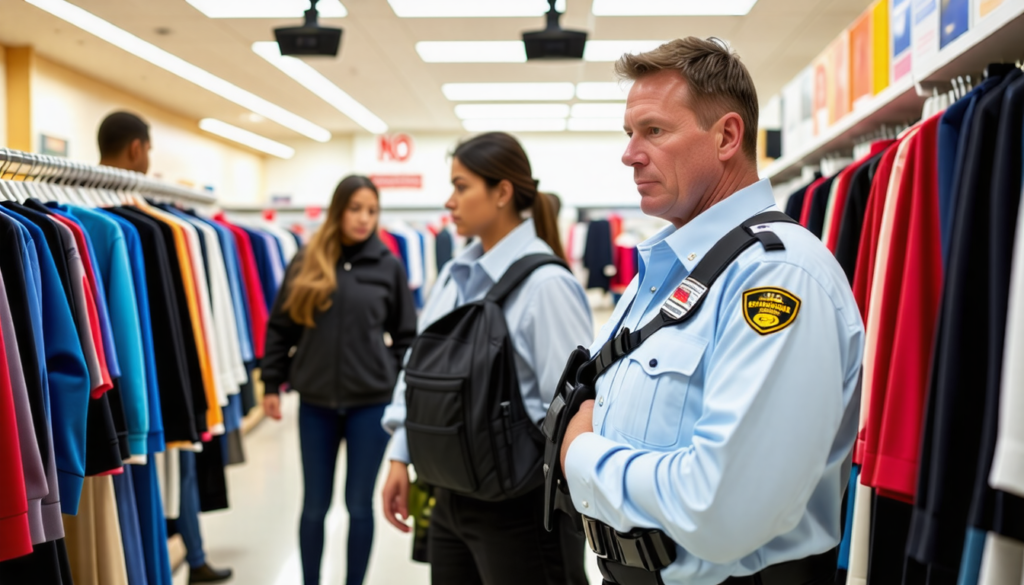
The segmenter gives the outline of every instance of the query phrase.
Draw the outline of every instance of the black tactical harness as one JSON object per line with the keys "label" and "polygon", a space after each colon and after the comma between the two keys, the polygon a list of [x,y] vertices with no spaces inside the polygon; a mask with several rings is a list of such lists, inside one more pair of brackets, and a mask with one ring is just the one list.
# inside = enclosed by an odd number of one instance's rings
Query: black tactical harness
{"label": "black tactical harness", "polygon": [[573,506],[560,462],[560,456],[567,426],[584,401],[594,399],[597,379],[619,360],[628,355],[661,329],[682,324],[694,316],[703,304],[708,290],[731,263],[743,252],[757,242],[767,251],[785,250],[782,240],[770,229],[772,223],[798,223],[781,212],[773,211],[757,215],[732,230],[717,242],[676,290],[653,320],[635,332],[625,328],[605,344],[595,356],[591,357],[588,350],[581,347],[572,352],[542,426],[546,438],[543,470],[545,478],[545,526],[550,532],[555,509],[564,512],[574,519],[577,527],[585,532],[590,547],[603,561],[657,573],[676,559],[676,544],[660,529],[635,529],[627,533],[619,532],[602,522],[580,515]]}

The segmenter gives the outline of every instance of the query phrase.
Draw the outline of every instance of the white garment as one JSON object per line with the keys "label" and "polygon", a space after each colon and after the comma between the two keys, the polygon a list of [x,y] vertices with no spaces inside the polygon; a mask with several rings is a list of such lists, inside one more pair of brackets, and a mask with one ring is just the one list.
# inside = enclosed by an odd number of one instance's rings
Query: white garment
{"label": "white garment", "polygon": [[978,585],[1024,585],[1024,543],[991,532],[987,534],[984,552],[978,581]]}
{"label": "white garment", "polygon": [[1019,209],[1014,251],[1004,352],[998,437],[990,477],[992,487],[1024,497],[1024,362],[1021,358],[1024,353],[1024,205]]}
{"label": "white garment", "polygon": [[180,515],[180,498],[181,494],[180,457],[177,449],[170,449],[165,452],[159,452],[154,455],[154,464],[156,468],[165,517],[169,519],[177,519]]}
{"label": "white garment", "polygon": [[425,281],[424,295],[428,295],[436,281],[438,272],[436,253],[436,239],[432,232],[424,231],[423,234],[425,269]]}
{"label": "white garment", "polygon": [[847,581],[847,585],[867,585],[867,578],[870,547],[870,534],[872,499],[872,490],[858,482],[856,486],[850,555]]}
{"label": "white garment", "polygon": [[258,224],[257,228],[265,231],[271,234],[280,244],[285,264],[289,264],[298,251],[298,246],[290,232],[274,222],[264,220]]}
{"label": "white garment", "polygon": [[399,222],[391,226],[390,231],[402,236],[406,242],[406,247],[408,263],[407,269],[409,274],[408,283],[410,290],[417,290],[422,288],[425,284],[423,248],[422,248],[418,232],[404,222]]}
{"label": "white garment", "polygon": [[585,222],[581,222],[576,224],[572,227],[573,233],[571,250],[568,251],[571,269],[583,286],[586,287],[587,281],[587,271],[584,266],[583,259],[586,247],[586,241],[589,231],[589,223]]}

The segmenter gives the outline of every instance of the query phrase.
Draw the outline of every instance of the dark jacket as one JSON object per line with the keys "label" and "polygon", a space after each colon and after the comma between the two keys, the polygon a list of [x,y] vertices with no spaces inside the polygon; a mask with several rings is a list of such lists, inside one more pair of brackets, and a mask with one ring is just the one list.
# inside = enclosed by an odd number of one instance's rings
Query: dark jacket
{"label": "dark jacket", "polygon": [[[262,363],[262,376],[268,393],[277,393],[281,384],[289,382],[307,403],[330,408],[353,407],[382,404],[390,401],[404,356],[416,335],[416,313],[404,268],[375,235],[350,257],[343,257],[336,266],[337,286],[329,309],[314,316],[316,327],[308,328],[294,322],[283,308],[292,281],[304,254],[300,253],[290,264],[283,287],[275,302],[268,324],[265,353]],[[393,342],[389,348],[384,341],[386,331]]]}

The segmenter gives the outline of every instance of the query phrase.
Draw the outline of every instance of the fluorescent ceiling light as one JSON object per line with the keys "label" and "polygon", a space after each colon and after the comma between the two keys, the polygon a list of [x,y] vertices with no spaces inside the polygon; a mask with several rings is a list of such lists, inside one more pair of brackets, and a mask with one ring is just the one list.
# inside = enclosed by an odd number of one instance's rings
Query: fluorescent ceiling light
{"label": "fluorescent ceiling light", "polygon": [[667,41],[635,40],[593,40],[587,41],[584,54],[584,60],[591,62],[616,62],[624,53],[639,53],[653,50]]}
{"label": "fluorescent ceiling light", "polygon": [[620,125],[625,114],[626,106],[625,102],[618,102],[616,103],[581,103],[573,105],[571,115],[575,118],[616,118],[620,120]]}
{"label": "fluorescent ceiling light", "polygon": [[625,100],[632,85],[632,81],[624,81],[620,82],[584,82],[576,84],[576,97],[582,100]]}
{"label": "fluorescent ceiling light", "polygon": [[623,121],[621,117],[619,118],[570,118],[568,121],[568,129],[571,131],[595,131],[616,132],[623,133]]}
{"label": "fluorescent ceiling light", "polygon": [[566,130],[566,119],[498,119],[492,120],[484,119],[464,120],[463,125],[468,132],[489,132],[493,131],[516,132],[557,132]]}
{"label": "fluorescent ceiling light", "polygon": [[449,83],[442,86],[443,93],[450,101],[548,101],[571,100],[575,89],[572,83],[553,83]]}
{"label": "fluorescent ceiling light", "polygon": [[525,48],[522,41],[424,41],[416,43],[416,49],[424,62],[431,63],[526,63],[526,57]]}
{"label": "fluorescent ceiling light", "polygon": [[597,16],[714,16],[718,15],[733,16],[739,16],[746,15],[758,0],[593,0],[592,13]]}
{"label": "fluorescent ceiling light", "polygon": [[253,44],[253,51],[354,121],[369,132],[376,134],[383,134],[389,129],[386,123],[307,63],[297,58],[281,55],[277,42],[258,42]]}
{"label": "fluorescent ceiling light", "polygon": [[531,119],[564,118],[569,115],[570,109],[567,104],[460,104],[455,107],[455,115],[463,120],[476,119]]}
{"label": "fluorescent ceiling light", "polygon": [[[190,4],[209,18],[301,18],[310,6],[309,0],[185,0]],[[347,16],[347,11],[339,0],[320,0],[317,7],[320,17],[325,18],[341,18]]]}
{"label": "fluorescent ceiling light", "polygon": [[290,160],[294,155],[296,150],[288,146],[264,137],[215,119],[207,118],[199,121],[199,128],[210,133],[277,157]]}
{"label": "fluorescent ceiling light", "polygon": [[317,141],[326,142],[332,137],[329,131],[258,96],[241,88],[141,39],[82,9],[64,0],[25,0],[29,3],[130,53],[264,117]]}
{"label": "fluorescent ceiling light", "polygon": [[[389,0],[389,3],[397,16],[409,18],[432,17],[527,17],[542,16],[548,12],[549,8],[547,0]],[[557,0],[556,9],[560,12],[565,12],[566,0]]]}

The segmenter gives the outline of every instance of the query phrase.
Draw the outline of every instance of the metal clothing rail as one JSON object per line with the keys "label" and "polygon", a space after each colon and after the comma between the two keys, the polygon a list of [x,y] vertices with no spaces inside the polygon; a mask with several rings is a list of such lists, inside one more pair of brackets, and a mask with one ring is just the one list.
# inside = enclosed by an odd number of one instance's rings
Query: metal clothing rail
{"label": "metal clothing rail", "polygon": [[57,185],[70,185],[120,191],[129,191],[145,196],[191,202],[201,204],[215,204],[216,197],[204,192],[150,178],[137,172],[103,166],[80,163],[54,156],[29,153],[6,148],[0,148],[0,179],[6,176],[24,177],[26,181],[51,183]]}

